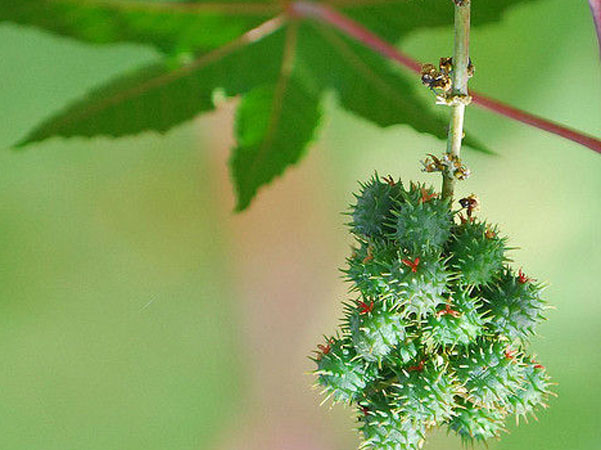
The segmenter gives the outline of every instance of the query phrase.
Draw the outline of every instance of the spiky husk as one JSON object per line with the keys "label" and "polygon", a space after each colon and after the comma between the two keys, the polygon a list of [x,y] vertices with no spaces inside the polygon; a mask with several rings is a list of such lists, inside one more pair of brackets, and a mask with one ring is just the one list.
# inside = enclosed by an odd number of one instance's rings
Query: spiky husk
{"label": "spiky husk", "polygon": [[317,362],[318,369],[314,372],[318,375],[318,381],[328,395],[332,397],[334,401],[348,401],[355,400],[361,397],[363,390],[369,381],[375,377],[374,372],[375,368],[370,366],[361,358],[357,354],[349,338],[344,336],[343,338],[333,338],[329,339],[326,345],[326,351],[323,351],[318,355]]}
{"label": "spiky husk", "polygon": [[401,311],[403,316],[409,318],[421,319],[426,316],[435,313],[438,306],[445,302],[444,292],[446,288],[450,276],[446,269],[444,262],[439,257],[431,256],[420,257],[420,259],[415,272],[400,260],[399,281],[402,288],[402,295],[399,299],[397,305]]}
{"label": "spiky husk", "polygon": [[413,184],[405,191],[399,183],[374,177],[363,186],[352,212],[351,230],[358,241],[344,271],[355,300],[347,303],[341,336],[320,347],[316,373],[325,393],[336,400],[348,402],[360,408],[360,427],[365,439],[362,447],[389,450],[417,450],[423,443],[426,429],[445,424],[467,443],[478,442],[498,435],[508,414],[523,417],[546,400],[550,382],[541,366],[522,356],[528,336],[533,333],[545,307],[541,297],[541,286],[523,275],[504,268],[505,238],[498,238],[498,229],[481,221],[463,218],[461,225],[453,225],[448,204],[436,198],[431,188]]}
{"label": "spiky husk", "polygon": [[356,203],[352,205],[350,214],[353,220],[349,224],[352,232],[358,236],[376,240],[381,239],[392,231],[386,225],[391,221],[392,217],[391,213],[397,206],[402,194],[402,186],[400,182],[393,184],[381,180],[376,173],[368,182],[361,184],[360,193],[356,196]]}
{"label": "spiky husk", "polygon": [[408,325],[396,311],[391,310],[388,302],[384,301],[380,301],[371,311],[359,310],[353,305],[352,309],[348,313],[348,326],[352,337],[352,341],[356,351],[361,357],[367,361],[381,361],[383,357],[389,354],[396,345],[403,341],[406,337],[405,329]]}
{"label": "spiky husk", "polygon": [[[404,318],[415,317],[419,319],[436,311],[437,306],[445,301],[443,294],[447,286],[450,275],[446,268],[445,262],[439,257],[431,255],[421,257],[417,256],[413,257],[401,254],[392,244],[381,243],[373,244],[362,243],[359,247],[354,249],[351,257],[347,259],[348,267],[344,272],[348,281],[352,283],[351,292],[359,292],[366,298],[390,301],[398,308]],[[417,261],[415,268],[410,265]]]}
{"label": "spiky husk", "polygon": [[482,442],[494,437],[498,437],[504,429],[505,412],[499,409],[487,409],[479,407],[470,402],[460,399],[456,411],[456,415],[450,420],[448,425],[449,429],[453,431],[459,435],[465,445],[472,444],[476,442]]}
{"label": "spiky husk", "polygon": [[456,357],[451,357],[451,364],[464,387],[469,400],[478,406],[490,409],[507,407],[509,403],[509,397],[519,389],[524,379],[524,367],[515,351],[502,342],[481,339]]}
{"label": "spiky husk", "polygon": [[451,256],[450,265],[459,275],[458,282],[470,286],[477,286],[484,285],[490,282],[496,274],[500,272],[505,261],[506,239],[499,237],[497,227],[478,221],[466,221],[453,229],[453,236],[448,245],[448,251]]}
{"label": "spiky husk", "polygon": [[421,185],[412,184],[410,190],[403,193],[404,202],[392,212],[396,219],[391,225],[394,230],[393,237],[399,247],[411,253],[421,254],[441,251],[443,246],[450,236],[452,224],[452,218],[448,201],[437,198],[429,198],[433,193],[432,189]]}
{"label": "spiky husk", "polygon": [[407,367],[397,372],[396,380],[389,390],[395,408],[405,420],[422,423],[431,426],[445,421],[452,416],[455,405],[454,397],[458,388],[458,384],[451,373],[443,366],[435,364],[431,361],[427,362],[416,361],[416,365]]}
{"label": "spiky husk", "polygon": [[365,438],[360,448],[384,450],[418,450],[425,439],[425,425],[419,422],[406,420],[395,408],[391,407],[391,399],[381,393],[368,397],[359,403],[362,410],[359,420],[360,424],[359,428]]}
{"label": "spiky husk", "polygon": [[524,365],[524,379],[520,387],[514,394],[509,396],[509,402],[511,406],[510,411],[514,413],[519,417],[524,417],[533,412],[537,407],[546,407],[545,401],[551,393],[551,383],[544,367],[532,360]]}
{"label": "spiky husk", "polygon": [[457,345],[468,345],[484,334],[484,326],[488,321],[478,309],[480,302],[479,298],[470,297],[468,291],[463,289],[457,289],[457,293],[453,294],[447,299],[447,303],[434,314],[428,317],[427,324],[423,329],[422,340],[427,347],[433,350],[440,348],[452,348]]}
{"label": "spiky husk", "polygon": [[523,343],[534,334],[536,325],[544,319],[543,313],[546,306],[541,297],[543,286],[522,276],[522,278],[516,276],[511,269],[506,268],[495,280],[493,284],[481,290],[480,294],[485,301],[481,308],[490,318],[489,327],[496,333],[502,334],[512,341],[519,341]]}
{"label": "spiky husk", "polygon": [[399,250],[393,245],[381,241],[374,243],[361,242],[359,246],[353,249],[351,257],[347,259],[347,267],[344,271],[347,280],[352,284],[351,291],[361,293],[364,297],[384,299],[391,298],[396,301],[402,297],[403,289],[400,279],[403,273],[399,257]]}

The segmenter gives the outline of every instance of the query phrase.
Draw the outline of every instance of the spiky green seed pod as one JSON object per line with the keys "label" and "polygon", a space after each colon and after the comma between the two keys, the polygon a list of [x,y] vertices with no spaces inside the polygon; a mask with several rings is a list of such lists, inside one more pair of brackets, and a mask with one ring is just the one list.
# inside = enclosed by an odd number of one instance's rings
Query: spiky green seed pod
{"label": "spiky green seed pod", "polygon": [[413,257],[401,258],[401,269],[399,270],[398,281],[402,288],[402,295],[399,300],[397,306],[401,309],[403,317],[411,317],[419,320],[427,315],[435,313],[437,307],[445,302],[444,292],[447,286],[450,276],[443,261],[439,258],[434,256]]}
{"label": "spiky green seed pod", "polygon": [[406,339],[405,329],[407,324],[398,313],[389,306],[389,302],[381,301],[376,304],[372,301],[358,301],[358,305],[350,305],[348,312],[348,322],[353,344],[358,354],[366,361],[381,361],[383,357],[389,354],[396,345]]}
{"label": "spiky green seed pod", "polygon": [[443,294],[450,276],[443,261],[438,257],[430,255],[422,257],[415,257],[405,256],[389,244],[369,244],[363,243],[360,247],[354,250],[352,256],[347,261],[348,267],[345,271],[347,280],[353,284],[351,291],[359,292],[365,297],[370,299],[391,300],[395,306],[401,310],[403,317],[413,316],[421,318],[436,311],[437,306],[444,302]]}
{"label": "spiky green seed pod", "polygon": [[485,325],[488,321],[478,309],[481,303],[479,298],[472,298],[466,289],[458,289],[457,293],[452,294],[448,299],[446,304],[427,319],[427,323],[423,330],[422,340],[428,348],[435,350],[441,347],[446,348],[451,348],[457,345],[468,345],[483,334]]}
{"label": "spiky green seed pod", "polygon": [[520,387],[514,394],[509,397],[509,402],[511,406],[510,411],[514,413],[519,417],[524,417],[528,414],[533,412],[538,406],[546,407],[545,401],[551,394],[551,383],[544,367],[533,361],[525,363],[524,374],[524,380]]}
{"label": "spiky green seed pod", "polygon": [[392,231],[385,225],[390,222],[392,217],[391,212],[397,205],[401,198],[402,186],[400,182],[396,183],[388,182],[381,180],[376,173],[367,183],[362,183],[360,193],[356,196],[356,203],[352,205],[350,214],[353,220],[349,224],[353,233],[358,236],[377,240],[382,239]]}
{"label": "spiky green seed pod", "polygon": [[320,352],[317,357],[317,362],[318,368],[315,372],[318,377],[319,384],[323,387],[326,394],[332,397],[334,401],[350,401],[360,398],[364,389],[369,381],[374,378],[374,373],[375,367],[368,366],[363,359],[358,356],[349,338],[345,337],[342,338],[332,338],[324,345],[320,345]]}
{"label": "spiky green seed pod", "polygon": [[506,238],[499,237],[497,228],[489,225],[485,222],[467,220],[453,229],[453,236],[448,245],[448,251],[451,256],[450,265],[460,275],[459,282],[470,286],[478,286],[488,284],[497,273],[501,271],[505,260]]}
{"label": "spiky green seed pod", "polygon": [[489,327],[496,333],[502,334],[512,341],[524,342],[535,333],[535,327],[544,318],[543,313],[546,306],[541,296],[544,286],[528,278],[521,271],[516,276],[511,269],[507,268],[496,279],[494,283],[481,290],[480,294],[484,300],[482,310],[486,312],[490,319]]}
{"label": "spiky green seed pod", "polygon": [[399,412],[404,420],[421,423],[428,425],[434,425],[445,421],[452,416],[455,405],[454,397],[457,391],[458,384],[451,373],[444,366],[436,365],[432,361],[426,362],[420,361],[397,372],[396,378],[389,390],[395,410]]}
{"label": "spiky green seed pod", "polygon": [[465,388],[468,400],[478,406],[490,409],[507,407],[509,403],[509,397],[519,389],[524,379],[524,367],[515,351],[509,348],[502,342],[491,342],[481,338],[479,341],[471,345],[466,351],[451,359],[451,364],[455,371],[459,380]]}
{"label": "spiky green seed pod", "polygon": [[364,441],[361,445],[361,449],[388,450],[419,450],[424,440],[426,428],[424,424],[407,420],[396,410],[390,406],[391,401],[385,394],[377,394],[371,396],[359,403],[362,413],[358,420],[361,424],[359,428],[364,437]]}
{"label": "spiky green seed pod", "polygon": [[459,435],[465,445],[472,444],[475,442],[483,442],[491,438],[499,436],[501,432],[505,430],[504,425],[505,413],[500,409],[487,409],[478,407],[472,403],[460,399],[456,410],[456,414],[449,422],[449,429],[453,431]]}
{"label": "spiky green seed pod", "polygon": [[398,249],[392,245],[383,242],[371,243],[361,242],[361,246],[354,248],[351,257],[347,259],[347,267],[344,271],[347,281],[352,283],[351,291],[360,293],[367,298],[377,298],[382,299],[386,298],[399,299],[403,291],[400,280],[403,270],[400,262]]}
{"label": "spiky green seed pod", "polygon": [[433,197],[432,190],[420,185],[412,184],[410,190],[404,193],[403,197],[405,201],[393,212],[395,219],[391,225],[394,230],[393,236],[399,247],[415,254],[434,253],[440,252],[450,236],[452,224],[452,218],[448,201]]}
{"label": "spiky green seed pod", "polygon": [[460,225],[453,225],[450,204],[437,199],[432,189],[414,184],[407,190],[391,179],[380,179],[376,176],[364,185],[351,212],[353,219],[350,226],[357,243],[344,271],[356,300],[347,303],[340,337],[326,341],[316,358],[318,383],[327,395],[338,401],[349,402],[360,410],[360,429],[364,437],[362,447],[382,450],[416,450],[423,445],[426,429],[444,425],[459,435],[465,443],[479,442],[498,435],[508,413],[522,418],[544,402],[549,391],[550,381],[543,368],[521,355],[546,306],[541,297],[542,287],[520,272],[516,274],[503,266],[505,260],[505,238],[499,238],[497,229],[473,217],[478,202],[473,195],[459,202],[467,215]]}

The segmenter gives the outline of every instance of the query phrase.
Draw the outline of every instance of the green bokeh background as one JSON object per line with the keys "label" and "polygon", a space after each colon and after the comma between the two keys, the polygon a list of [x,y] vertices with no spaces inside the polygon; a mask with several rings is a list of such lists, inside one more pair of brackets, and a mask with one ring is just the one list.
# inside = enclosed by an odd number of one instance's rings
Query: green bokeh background
{"label": "green bokeh background", "polygon": [[[376,171],[409,179],[432,180],[419,172],[418,161],[425,153],[441,151],[441,142],[401,126],[381,130],[338,109],[334,98],[329,100],[321,138],[301,165],[261,192],[250,212],[232,215],[234,202],[226,170],[234,102],[209,115],[181,126],[163,136],[151,133],[125,139],[54,139],[16,152],[8,148],[37,123],[106,79],[157,58],[151,49],[132,45],[90,46],[31,29],[4,24],[0,26],[0,96],[3,116],[0,125],[0,351],[0,449],[190,449],[343,450],[357,446],[350,410],[319,408],[319,395],[311,390],[310,363],[305,357],[324,334],[335,330],[346,288],[336,268],[342,264],[350,243],[340,213],[346,208],[357,181]],[[517,264],[541,280],[549,280],[548,299],[555,306],[532,348],[554,377],[559,397],[530,424],[513,430],[491,449],[594,450],[601,448],[601,330],[601,158],[585,148],[470,107],[468,125],[472,133],[499,154],[492,157],[465,151],[474,176],[460,187],[460,193],[477,192],[483,203],[482,213],[498,223],[520,250],[514,253]],[[478,70],[472,87],[526,109],[601,136],[601,65],[586,1],[547,0],[511,10],[504,22],[474,31],[472,54]],[[450,29],[415,33],[402,48],[425,62],[449,53]],[[460,448],[459,440],[440,431],[425,445],[428,450]]]}

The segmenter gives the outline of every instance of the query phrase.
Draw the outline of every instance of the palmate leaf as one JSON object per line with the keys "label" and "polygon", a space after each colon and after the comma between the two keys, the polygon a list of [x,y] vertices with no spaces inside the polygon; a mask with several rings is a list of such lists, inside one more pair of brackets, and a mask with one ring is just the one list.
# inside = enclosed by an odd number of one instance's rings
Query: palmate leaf
{"label": "palmate leaf", "polygon": [[260,186],[267,183],[301,158],[319,122],[319,100],[327,90],[334,89],[345,108],[382,126],[407,123],[417,130],[435,135],[443,139],[446,135],[446,124],[439,115],[432,113],[428,104],[417,95],[410,79],[392,69],[386,61],[334,32],[310,24],[285,26],[285,30],[276,30],[279,22],[274,20],[265,30],[272,33],[250,43],[245,36],[227,46],[202,56],[192,63],[173,70],[163,65],[153,65],[92,92],[88,97],[54,116],[30,133],[18,146],[22,146],[54,136],[91,136],[100,135],[123,136],[149,130],[162,132],[205,111],[213,109],[213,91],[220,87],[227,96],[244,94],[237,116],[236,136],[239,142],[232,155],[231,168],[238,199],[237,210],[245,209]]}
{"label": "palmate leaf", "polygon": [[[150,130],[162,132],[214,107],[213,96],[215,89],[222,89],[226,96],[243,95],[237,118],[236,135],[238,142],[231,159],[231,169],[238,197],[237,210],[244,210],[259,189],[300,159],[315,134],[320,115],[319,105],[321,97],[327,91],[334,90],[342,107],[380,126],[407,124],[419,131],[445,139],[446,123],[416,92],[419,81],[392,68],[389,62],[323,24],[287,18],[286,14],[274,16],[280,7],[280,2],[167,2],[143,0],[26,0],[14,3],[1,0],[0,19],[39,26],[52,31],[95,42],[129,40],[149,43],[169,52],[185,49],[198,52],[192,62],[175,68],[166,63],[148,67],[103,86],[35,128],[19,145],[24,145],[54,136],[123,136]],[[384,34],[396,39],[419,27],[451,23],[452,6],[432,0],[381,1],[377,0],[331,0],[364,22],[381,29],[384,17],[395,30]],[[483,11],[479,23],[496,20],[505,8],[518,2],[514,0],[481,0],[477,7]],[[465,143],[479,150],[486,150],[468,137]]]}

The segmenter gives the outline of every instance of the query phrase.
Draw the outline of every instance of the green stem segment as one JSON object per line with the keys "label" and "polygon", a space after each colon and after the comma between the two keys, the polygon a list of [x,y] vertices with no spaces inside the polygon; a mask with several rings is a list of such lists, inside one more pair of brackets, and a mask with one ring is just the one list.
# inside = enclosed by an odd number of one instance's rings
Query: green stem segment
{"label": "green stem segment", "polygon": [[[453,0],[455,4],[455,38],[453,60],[452,87],[453,85],[452,96],[458,99],[468,99],[468,81],[469,77],[468,72],[469,60],[470,6],[470,0]],[[459,158],[462,144],[466,102],[459,101],[452,106],[448,137],[447,150],[447,155]],[[443,176],[442,197],[446,199],[452,199],[454,190],[455,179],[451,173],[443,172]]]}

